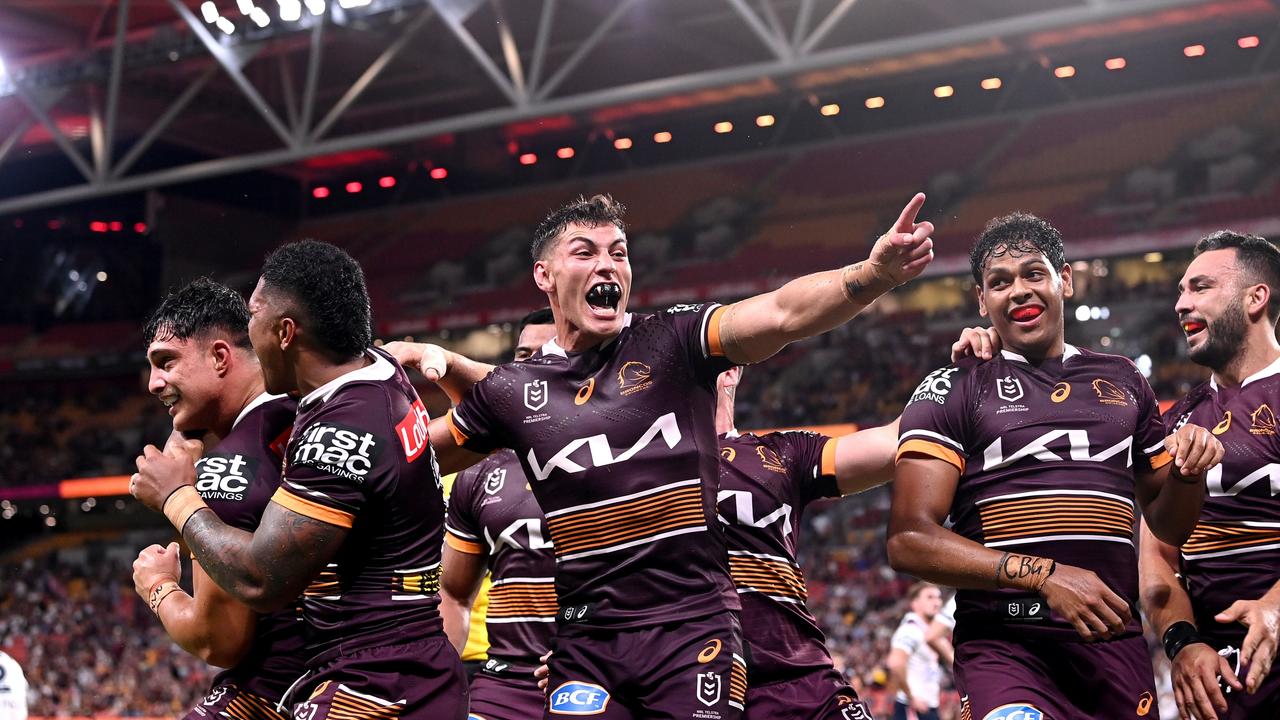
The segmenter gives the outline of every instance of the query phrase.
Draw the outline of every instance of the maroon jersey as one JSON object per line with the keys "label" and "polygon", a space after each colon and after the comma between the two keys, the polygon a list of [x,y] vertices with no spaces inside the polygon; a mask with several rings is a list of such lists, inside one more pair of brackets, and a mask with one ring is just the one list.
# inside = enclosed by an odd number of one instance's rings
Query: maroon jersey
{"label": "maroon jersey", "polygon": [[1276,410],[1280,408],[1280,360],[1231,388],[1221,388],[1212,380],[1197,387],[1164,415],[1169,433],[1188,421],[1211,429],[1226,449],[1221,464],[1208,472],[1206,481],[1207,495],[1199,521],[1189,540],[1182,547],[1182,570],[1201,632],[1237,646],[1247,631],[1241,624],[1223,625],[1212,618],[1237,600],[1258,600],[1280,580],[1280,441]]}
{"label": "maroon jersey", "polygon": [[730,367],[719,343],[720,305],[687,305],[653,315],[628,315],[620,335],[596,348],[569,354],[552,341],[532,360],[500,366],[473,389],[447,417],[458,443],[481,453],[500,446],[515,449],[544,515],[557,557],[556,588],[563,632],[569,628],[639,628],[697,618],[739,607],[729,575],[723,535],[714,511],[720,461],[714,425],[716,375]]}
{"label": "maroon jersey", "polygon": [[441,631],[442,625],[437,609],[444,506],[438,468],[426,435],[427,412],[401,367],[382,350],[369,350],[372,364],[339,377],[303,397],[288,446],[282,484],[272,500],[297,513],[351,529],[335,559],[304,592],[304,612],[311,631],[312,664],[321,663],[335,653],[417,641]]}
{"label": "maroon jersey", "polygon": [[[1064,356],[1033,365],[1009,350],[985,363],[968,362],[934,371],[916,389],[901,419],[898,457],[908,452],[929,455],[955,465],[961,472],[949,518],[955,533],[996,550],[1037,555],[1093,571],[1115,592],[1134,606],[1138,587],[1135,545],[1135,473],[1165,466],[1171,459],[1162,446],[1165,434],[1154,392],[1128,359],[1067,346]],[[957,596],[957,638],[1008,637],[1074,640],[1079,636],[1059,615],[1051,614],[1041,598],[1012,589],[996,591],[961,590]],[[1127,631],[1141,632],[1136,610]]]}
{"label": "maroon jersey", "polygon": [[751,685],[769,683],[833,665],[821,630],[806,606],[807,592],[803,573],[797,561],[801,516],[805,507],[815,499],[839,496],[835,475],[835,439],[809,432],[783,432],[757,436],[752,434],[721,435],[721,468],[718,510],[725,529],[731,575],[741,600],[744,637],[752,656],[749,670]]}
{"label": "maroon jersey", "polygon": [[555,559],[545,522],[518,460],[512,451],[501,451],[459,473],[453,484],[446,521],[446,543],[460,552],[487,555],[492,581],[486,618],[490,665],[499,672],[532,672],[540,663],[538,659],[549,650],[557,612],[555,589]]}
{"label": "maroon jersey", "polygon": [[[212,450],[196,462],[196,488],[208,506],[228,525],[250,532],[255,530],[268,503],[280,484],[280,468],[284,450],[298,405],[291,399],[263,394],[254,399],[238,416],[227,436]],[[252,646],[241,661],[218,675],[212,686],[233,683],[243,690],[275,702],[304,671],[305,626],[294,607],[257,616]]]}

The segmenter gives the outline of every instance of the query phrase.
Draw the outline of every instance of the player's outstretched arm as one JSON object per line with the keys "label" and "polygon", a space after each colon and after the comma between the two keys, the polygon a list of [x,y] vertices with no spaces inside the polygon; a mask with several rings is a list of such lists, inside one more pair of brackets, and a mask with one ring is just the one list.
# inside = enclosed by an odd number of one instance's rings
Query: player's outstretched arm
{"label": "player's outstretched arm", "polygon": [[894,492],[886,547],[892,568],[944,586],[974,589],[1014,588],[1043,596],[1050,607],[1071,624],[1085,640],[1108,639],[1122,632],[1132,616],[1127,604],[1091,571],[1055,562],[1050,559],[989,549],[942,526],[951,506],[960,475],[959,469],[950,463],[915,452],[906,452],[899,458],[894,477]]}
{"label": "player's outstretched arm", "polygon": [[383,349],[394,357],[402,366],[419,370],[425,377],[443,390],[454,404],[458,403],[470,388],[490,373],[495,366],[477,361],[434,344],[395,341],[384,345]]}
{"label": "player's outstretched arm", "polygon": [[1200,638],[1196,630],[1190,598],[1177,578],[1178,550],[1155,537],[1145,522],[1141,522],[1139,554],[1140,598],[1143,610],[1151,627],[1162,640],[1166,654],[1172,654],[1172,682],[1180,716],[1197,720],[1214,720],[1229,709],[1219,684],[1219,676],[1238,691],[1242,687],[1228,662]]}
{"label": "player's outstretched arm", "polygon": [[466,645],[471,623],[471,609],[482,585],[487,567],[487,554],[464,552],[447,543],[443,549],[439,612],[442,617],[446,635],[457,652],[461,654]]}
{"label": "player's outstretched arm", "polygon": [[1204,483],[1206,473],[1220,462],[1225,451],[1220,441],[1205,428],[1187,423],[1166,439],[1165,445],[1173,460],[1154,470],[1137,473],[1136,494],[1149,529],[1158,539],[1178,547],[1189,538],[1199,518],[1205,496]]}
{"label": "player's outstretched arm", "polygon": [[932,223],[914,221],[926,197],[918,193],[906,206],[894,226],[877,240],[868,259],[841,269],[816,273],[792,280],[777,290],[743,300],[727,307],[720,323],[720,336],[727,359],[739,364],[759,362],[775,354],[789,343],[826,332],[848,321],[886,292],[918,276],[932,259]]}
{"label": "player's outstretched arm", "polygon": [[239,662],[252,645],[257,615],[246,606],[234,600],[209,579],[197,562],[193,564],[193,591],[190,595],[176,586],[181,573],[178,543],[171,543],[166,547],[153,545],[141,551],[133,564],[133,578],[135,590],[157,615],[170,638],[187,652],[212,665],[228,668]]}
{"label": "player's outstretched arm", "polygon": [[836,476],[838,489],[842,495],[858,493],[884,484],[893,478],[894,464],[899,428],[900,416],[887,425],[861,430],[838,438],[836,448]]}
{"label": "player's outstretched arm", "polygon": [[462,442],[456,434],[447,417],[437,417],[428,422],[428,436],[436,456],[441,476],[462,471],[483,459],[486,455],[469,451],[462,446]]}

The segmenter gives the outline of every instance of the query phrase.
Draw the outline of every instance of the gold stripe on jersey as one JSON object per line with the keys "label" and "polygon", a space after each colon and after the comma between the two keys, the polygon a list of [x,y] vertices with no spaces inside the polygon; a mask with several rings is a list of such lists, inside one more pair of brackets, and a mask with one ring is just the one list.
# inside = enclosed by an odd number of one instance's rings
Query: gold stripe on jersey
{"label": "gold stripe on jersey", "polygon": [[266,699],[252,693],[237,690],[233,690],[235,696],[228,704],[222,712],[235,720],[283,720],[288,717],[277,712],[274,704]]}
{"label": "gold stripe on jersey", "polygon": [[728,701],[731,706],[743,710],[747,688],[747,669],[744,659],[735,653],[732,658],[729,687],[729,696]]}
{"label": "gold stripe on jersey", "polygon": [[410,571],[397,571],[391,579],[393,600],[403,600],[415,596],[427,597],[436,594],[440,587],[441,568],[439,563],[429,568]]}
{"label": "gold stripe on jersey", "polygon": [[377,701],[355,694],[344,686],[339,686],[338,690],[334,693],[325,720],[396,720],[399,716],[403,706],[398,703],[387,703],[383,701]]}
{"label": "gold stripe on jersey", "polygon": [[454,411],[451,409],[446,412],[444,417],[445,423],[457,446],[463,447],[469,438],[458,426],[454,416]]}
{"label": "gold stripe on jersey", "polygon": [[1274,548],[1280,545],[1280,526],[1250,526],[1238,523],[1215,523],[1202,521],[1198,523],[1190,537],[1181,548],[1183,556],[1188,559],[1238,554],[1253,550]]}
{"label": "gold stripe on jersey", "polygon": [[721,306],[714,309],[711,313],[707,323],[707,350],[709,355],[713,357],[722,357],[725,355],[721,331],[721,324],[728,306]]}
{"label": "gold stripe on jersey", "polygon": [[942,460],[958,468],[962,474],[966,466],[965,459],[953,449],[932,441],[917,439],[910,439],[900,445],[895,457],[895,463],[900,461],[905,454],[916,453]]}
{"label": "gold stripe on jersey", "polygon": [[321,571],[309,584],[304,591],[304,597],[311,598],[334,598],[340,594],[340,580],[336,571],[326,569]]}
{"label": "gold stripe on jersey", "polygon": [[823,476],[832,476],[836,474],[836,458],[838,443],[837,438],[830,438],[824,445],[822,450],[819,473]]}
{"label": "gold stripe on jersey", "polygon": [[295,513],[330,524],[349,529],[353,527],[354,515],[295,495],[280,487],[276,491],[270,500]]}
{"label": "gold stripe on jersey", "polygon": [[702,502],[701,480],[695,479],[669,485],[637,496],[547,513],[546,519],[557,557],[563,559],[589,554],[596,554],[677,534],[705,530],[705,518]]}
{"label": "gold stripe on jersey", "polygon": [[729,551],[730,574],[735,585],[740,591],[759,592],[774,598],[790,602],[805,602],[807,598],[807,591],[802,570],[792,563],[781,558],[753,555],[738,551]]}
{"label": "gold stripe on jersey", "polygon": [[1131,541],[1135,517],[1132,505],[1117,497],[1088,494],[1060,494],[1054,491],[1043,493],[1027,494],[1003,499],[997,498],[980,502],[980,511],[985,545],[1010,544],[1042,538],[1075,539],[1111,539]]}
{"label": "gold stripe on jersey", "polygon": [[493,585],[490,590],[489,605],[487,616],[488,621],[510,622],[517,618],[535,618],[554,619],[557,613],[558,605],[554,582],[551,578],[541,579],[505,579]]}
{"label": "gold stripe on jersey", "polygon": [[446,528],[445,541],[448,546],[462,553],[477,555],[486,553],[485,547],[479,543],[464,539],[450,532]]}

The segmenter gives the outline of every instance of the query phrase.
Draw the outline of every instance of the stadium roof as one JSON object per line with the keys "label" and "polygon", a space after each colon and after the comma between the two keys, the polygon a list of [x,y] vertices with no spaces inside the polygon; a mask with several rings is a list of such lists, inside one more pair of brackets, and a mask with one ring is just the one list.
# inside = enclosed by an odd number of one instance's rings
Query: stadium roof
{"label": "stadium roof", "polygon": [[0,7],[0,214],[258,169],[302,177],[332,166],[376,162],[386,147],[453,142],[462,133],[486,130],[514,151],[523,138],[575,128],[600,132],[633,118],[772,95],[811,96],[828,88],[994,58],[1043,56],[1056,48],[1125,35],[1162,33],[1257,17],[1273,24],[1277,8],[1266,0],[610,0],[13,0]]}

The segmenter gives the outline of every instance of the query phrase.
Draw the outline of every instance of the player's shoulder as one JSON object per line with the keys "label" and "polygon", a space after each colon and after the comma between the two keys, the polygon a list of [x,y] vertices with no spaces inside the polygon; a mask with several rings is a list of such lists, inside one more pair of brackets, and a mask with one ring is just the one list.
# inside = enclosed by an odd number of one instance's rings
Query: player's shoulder
{"label": "player's shoulder", "polygon": [[396,361],[384,352],[371,348],[367,355],[373,360],[370,364],[340,376],[304,396],[298,403],[298,416],[300,423],[308,424],[324,419],[379,425],[393,421],[387,414],[393,395],[409,396],[416,395],[404,372]]}
{"label": "player's shoulder", "polygon": [[938,367],[925,375],[914,390],[907,403],[908,406],[921,402],[931,402],[942,406],[954,400],[974,378],[984,376],[998,370],[1003,359],[998,356],[992,360],[984,361],[970,357],[966,357],[952,363]]}

